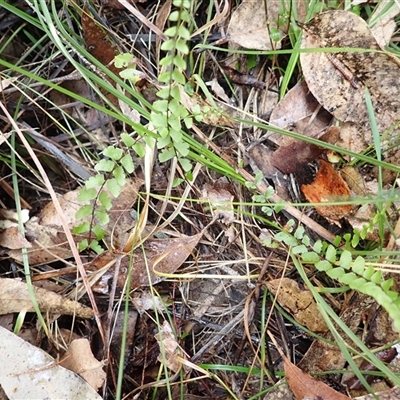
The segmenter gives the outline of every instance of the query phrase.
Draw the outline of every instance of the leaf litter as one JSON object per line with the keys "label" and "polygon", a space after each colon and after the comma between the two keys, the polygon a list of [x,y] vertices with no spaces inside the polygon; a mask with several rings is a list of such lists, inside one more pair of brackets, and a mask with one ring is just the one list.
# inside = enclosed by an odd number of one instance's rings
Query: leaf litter
{"label": "leaf litter", "polygon": [[[236,212],[235,200],[244,201],[246,196],[238,187],[220,187],[214,175],[200,174],[200,180],[191,184],[198,204],[191,203],[181,209],[171,200],[165,210],[175,216],[170,229],[158,229],[149,222],[142,233],[143,241],[128,249],[124,245],[138,224],[130,211],[137,198],[142,179],[130,180],[127,192],[113,204],[105,236],[106,251],[96,258],[85,254],[89,272],[107,270],[102,295],[107,295],[115,283],[118,295],[123,291],[130,271],[132,295],[128,341],[126,373],[137,381],[130,386],[145,391],[148,383],[160,378],[154,372],[164,361],[173,374],[183,368],[189,380],[194,366],[189,360],[217,362],[234,359],[235,365],[248,365],[255,355],[248,349],[259,345],[254,333],[260,317],[258,308],[253,309],[252,336],[247,338],[241,323],[246,309],[243,305],[251,290],[251,282],[239,286],[235,280],[251,272],[259,272],[265,253],[258,240],[257,223],[249,220],[238,226],[242,214]],[[382,89],[376,85],[383,75],[374,76],[374,68],[384,65],[382,74],[396,76],[391,57],[379,52],[380,46],[388,42],[394,15],[376,26],[374,33],[385,30],[377,43],[370,39],[370,30],[349,12],[330,11],[318,15],[304,26],[302,47],[307,48],[347,47],[340,53],[302,53],[301,60],[305,81],[294,86],[281,100],[277,108],[272,101],[263,115],[271,113],[270,124],[355,151],[363,151],[372,144],[363,90],[366,86],[371,94],[383,140],[393,142],[397,129],[384,133],[396,121],[398,109],[390,79],[386,75]],[[370,192],[358,169],[334,168],[328,161],[332,155],[323,148],[268,132],[266,143],[257,143],[258,135],[246,126],[243,135],[235,136],[238,125],[230,115],[207,113],[201,127],[226,154],[241,153],[244,144],[252,146],[253,166],[263,171],[266,178],[274,182],[279,197],[289,201],[294,199],[289,174],[295,173],[304,196],[310,203],[349,198],[352,191],[360,196]],[[243,1],[232,13],[231,21],[226,20],[228,8],[211,20],[220,22],[211,28],[223,32],[227,27],[229,46],[256,49],[280,48],[287,45],[288,14],[278,8],[281,2]],[[51,204],[25,224],[29,234],[24,238],[15,225],[2,232],[2,254],[22,263],[21,248],[27,246],[31,264],[47,270],[47,264],[70,258],[58,217]],[[321,341],[315,341],[299,365],[303,372],[284,358],[286,378],[298,398],[347,398],[307,375],[317,371],[344,368],[344,359],[338,349]],[[283,255],[272,257],[265,284],[276,300],[300,323],[332,341],[309,291],[301,288],[293,279],[275,279],[280,275]],[[280,87],[273,79],[253,78],[254,71],[245,57],[236,57],[233,97],[218,75],[208,80],[214,82],[215,94],[234,106],[237,92],[249,101],[246,106],[256,112],[257,102],[271,89],[277,93]],[[90,10],[81,16],[87,50],[102,63],[118,73],[112,62],[116,49],[105,30],[95,23]],[[342,318],[355,332],[361,325],[360,316],[373,313],[360,297],[358,306],[353,304],[342,310]],[[183,85],[179,87],[183,103],[192,113],[214,107],[209,98],[198,93],[189,95]],[[226,371],[224,376],[239,398],[262,391],[260,387],[242,383],[242,376]],[[70,227],[76,224],[77,195],[75,191],[70,191],[60,199]],[[317,206],[316,210],[330,221],[336,222],[351,213],[352,206]],[[118,328],[109,345],[115,361],[121,353],[122,329]],[[212,379],[204,379],[206,388],[196,387],[196,396],[210,398],[210,390],[220,390]],[[42,306],[42,310],[66,314],[85,306],[65,302],[65,308]],[[108,94],[108,100],[121,108],[124,115],[140,123],[140,116]],[[166,25],[172,2],[167,2],[155,24],[162,30]],[[310,163],[317,167],[313,182],[301,182],[303,172]],[[173,303],[169,322],[153,324],[154,313],[165,316],[170,310]],[[306,14],[305,2],[299,0],[296,20],[303,21]],[[77,369],[93,369],[103,375],[101,361],[85,368],[79,359]],[[348,47],[362,46],[375,51],[368,53],[348,53]],[[287,325],[275,328],[298,338],[299,332]],[[154,215],[162,208],[156,195],[150,205]],[[214,138],[210,127],[225,127],[224,134]],[[123,312],[116,312],[115,326],[122,324]],[[398,162],[394,151],[385,154],[391,162]],[[271,67],[269,78],[278,70],[271,56]],[[358,68],[358,63],[366,60],[374,66]],[[278,213],[274,220],[284,225],[285,219]],[[134,3],[143,12],[146,0]],[[97,388],[103,384],[101,376],[92,384]],[[14,304],[7,312],[19,312],[18,304]],[[341,303],[328,296],[339,311]],[[207,206],[210,201],[214,209],[211,218]],[[116,13],[121,3],[110,2]],[[332,115],[339,123],[340,129],[333,126]],[[146,87],[155,90],[151,81],[147,79]],[[48,302],[55,304],[61,300],[49,297]],[[19,306],[28,305],[29,299],[25,297]],[[381,337],[391,338],[388,328]],[[198,279],[208,272],[213,278]],[[160,193],[160,187],[153,186],[154,193]],[[230,234],[220,235],[229,226]],[[182,193],[178,189],[172,193],[179,197]],[[94,358],[89,351],[83,358]],[[330,129],[337,132],[329,138]],[[364,37],[357,41],[351,36]],[[161,40],[157,35],[158,50]],[[182,298],[176,295],[178,287]],[[318,58],[306,59],[316,54]],[[84,353],[78,350],[78,358]],[[250,89],[254,97],[248,96]]]}

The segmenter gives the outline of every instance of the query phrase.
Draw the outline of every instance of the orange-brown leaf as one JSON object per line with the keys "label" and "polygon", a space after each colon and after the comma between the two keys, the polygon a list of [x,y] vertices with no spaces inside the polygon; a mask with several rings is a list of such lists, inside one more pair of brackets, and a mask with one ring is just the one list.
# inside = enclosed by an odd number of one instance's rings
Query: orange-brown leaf
{"label": "orange-brown leaf", "polygon": [[[346,200],[350,198],[350,191],[346,183],[331,165],[331,164],[324,160],[319,160],[319,169],[315,179],[311,184],[303,185],[301,187],[302,192],[308,201],[314,203],[320,203]],[[353,205],[345,205],[315,206],[315,207],[319,214],[329,219],[337,221],[351,213],[353,209]]]}
{"label": "orange-brown leaf", "polygon": [[325,400],[348,400],[350,398],[336,391],[324,383],[315,379],[308,374],[304,373],[301,369],[297,367],[284,356],[284,367],[287,382],[297,399],[302,399],[307,398]]}

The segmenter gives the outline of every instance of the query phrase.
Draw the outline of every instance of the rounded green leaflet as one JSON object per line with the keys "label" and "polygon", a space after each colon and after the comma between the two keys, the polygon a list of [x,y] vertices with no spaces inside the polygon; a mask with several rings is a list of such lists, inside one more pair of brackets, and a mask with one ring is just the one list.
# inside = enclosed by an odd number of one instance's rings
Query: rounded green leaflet
{"label": "rounded green leaflet", "polygon": [[330,269],[326,272],[328,276],[332,278],[333,279],[337,279],[341,282],[342,282],[340,278],[344,276],[345,274],[345,272],[343,268],[336,268],[338,267]]}
{"label": "rounded green leaflet", "polygon": [[306,252],[301,255],[302,260],[306,263],[318,263],[320,260],[320,255],[315,252]]}
{"label": "rounded green leaflet", "polygon": [[348,270],[351,266],[352,260],[352,255],[350,251],[346,250],[344,250],[341,255],[339,261],[339,265],[344,268]]}
{"label": "rounded green leaflet", "polygon": [[375,272],[375,268],[372,266],[368,266],[364,271],[362,275],[365,279],[370,280],[374,276]]}
{"label": "rounded green leaflet", "polygon": [[354,260],[352,267],[353,272],[354,272],[359,275],[363,276],[363,275],[365,271],[365,261],[363,257],[359,256]]}
{"label": "rounded green leaflet", "polygon": [[328,271],[332,269],[332,265],[329,261],[325,260],[321,260],[315,264],[315,266],[318,270],[322,272],[324,271]]}
{"label": "rounded green leaflet", "polygon": [[335,263],[336,261],[336,250],[334,246],[330,244],[327,249],[326,251],[325,258],[332,263]]}

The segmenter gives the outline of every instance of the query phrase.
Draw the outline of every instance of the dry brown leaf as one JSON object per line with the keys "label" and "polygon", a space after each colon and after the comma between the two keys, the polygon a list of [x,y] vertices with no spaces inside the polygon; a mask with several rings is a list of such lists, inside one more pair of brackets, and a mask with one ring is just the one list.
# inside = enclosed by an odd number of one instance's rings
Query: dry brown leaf
{"label": "dry brown leaf", "polygon": [[[278,148],[273,154],[271,158],[272,164],[285,174],[297,172],[297,176],[303,173],[303,166],[318,159],[318,157],[326,151],[324,148],[301,140],[291,139],[289,143]],[[330,143],[335,143],[339,137],[339,130],[336,126],[332,126],[318,139]]]}
{"label": "dry brown leaf", "polygon": [[60,362],[60,365],[78,374],[96,391],[102,386],[106,378],[106,374],[103,369],[104,364],[95,358],[91,350],[89,341],[86,339],[74,339],[71,343],[67,351]]}
{"label": "dry brown leaf", "polygon": [[249,149],[248,154],[250,160],[250,164],[252,167],[255,174],[260,170],[263,174],[263,176],[269,180],[272,180],[274,184],[275,192],[281,199],[288,201],[292,200],[289,190],[290,184],[289,180],[285,177],[283,173],[272,164],[273,151],[263,144],[259,144]]}
{"label": "dry brown leaf", "polygon": [[[304,76],[310,90],[323,107],[343,123],[340,128],[343,136],[341,146],[357,152],[365,150],[368,145],[372,143],[370,123],[365,101],[365,88],[369,89],[379,130],[382,134],[400,120],[400,94],[398,82],[400,77],[399,61],[387,53],[377,52],[381,50],[366,22],[355,14],[347,11],[330,11],[319,14],[303,26],[302,48],[335,47],[360,48],[372,50],[368,52],[351,52],[345,51],[338,53],[301,53],[300,58]],[[396,138],[399,133],[399,127],[391,131],[383,145],[383,152],[390,146],[397,147],[389,151],[388,156],[398,160],[398,143]]]}
{"label": "dry brown leaf", "polygon": [[364,184],[364,180],[362,176],[359,171],[355,168],[351,166],[343,166],[345,167],[341,168],[339,172],[341,176],[345,181],[349,187],[355,194],[360,195],[365,195],[366,193],[366,189]]}
{"label": "dry brown leaf", "polygon": [[[55,89],[50,91],[49,96],[52,102],[56,105],[62,107],[65,112],[73,116],[73,118],[82,123],[90,130],[98,128],[102,124],[109,122],[109,120],[106,115],[97,111],[97,110],[85,108],[84,103],[75,103],[72,98],[65,93]],[[65,78],[66,80],[60,83],[60,86],[76,94],[91,100],[95,99],[93,91],[91,91],[89,86],[83,78],[78,79]]]}
{"label": "dry brown leaf", "polygon": [[[339,201],[350,200],[350,191],[346,183],[331,165],[331,164],[324,160],[319,160],[319,168],[315,179],[311,184],[301,185],[301,190],[308,201],[314,203],[318,203]],[[314,205],[318,213],[333,222],[337,221],[350,215],[354,208],[354,206],[350,204],[345,204],[343,205],[328,205],[326,206]]]}
{"label": "dry brown leaf", "polygon": [[[171,8],[172,0],[167,0],[161,5],[156,14],[156,18],[155,25],[161,30],[159,31],[164,31],[165,25],[167,21],[171,11]],[[160,54],[161,38],[159,35],[156,35],[156,54],[158,59],[160,58]]]}
{"label": "dry brown leaf", "polygon": [[266,282],[265,284],[267,287],[276,298],[279,304],[294,317],[296,321],[305,326],[313,332],[326,332],[328,328],[323,319],[312,295],[308,290],[301,290],[297,282],[288,278],[283,278]]}
{"label": "dry brown leaf", "polygon": [[[278,3],[273,1],[255,0],[243,0],[239,7],[233,13],[228,27],[227,34],[230,41],[246,48],[261,50],[279,49],[281,45],[281,40],[284,34],[282,31],[278,31],[278,36],[277,40],[271,38],[270,33],[270,28],[277,29],[277,22],[278,16],[277,12]],[[267,19],[267,13],[265,9],[267,4],[268,10],[268,24],[266,23]]]}
{"label": "dry brown leaf", "polygon": [[284,357],[284,366],[286,379],[289,386],[295,395],[297,399],[311,399],[316,400],[320,399],[327,400],[349,400],[350,398],[336,391],[324,383],[313,378],[289,361],[288,357]]}
{"label": "dry brown leaf", "polygon": [[324,149],[318,146],[305,142],[297,140],[294,140],[289,144],[281,147],[274,152],[271,158],[272,164],[276,167],[282,172],[286,174],[293,173],[299,170],[299,166],[300,167],[304,165],[317,159],[324,151]]}
{"label": "dry brown leaf", "polygon": [[0,386],[6,392],[7,398],[11,400],[30,399],[54,399],[65,400],[76,399],[101,400],[101,397],[82,378],[70,371],[58,365],[54,359],[42,350],[26,342],[11,332],[1,327],[0,328],[0,352],[2,361],[0,364]]}
{"label": "dry brown leaf", "polygon": [[[116,49],[106,32],[96,23],[94,18],[90,14],[87,8],[84,8],[81,18],[82,29],[86,47],[89,52],[99,61],[110,69],[117,76],[121,70],[114,65],[113,61],[116,55]],[[109,93],[105,93],[108,100],[118,107],[119,105],[117,97]],[[105,77],[114,87],[115,83],[109,77]],[[113,3],[119,4],[117,0],[113,0]]]}
{"label": "dry brown leaf", "polygon": [[206,201],[210,204],[213,217],[217,217],[220,221],[227,225],[231,224],[235,219],[233,204],[234,196],[229,189],[229,184],[220,181],[216,181],[213,185],[209,184],[205,184],[202,191],[202,196],[201,200]]}
{"label": "dry brown leaf", "polygon": [[215,78],[205,84],[208,86],[210,86],[211,89],[216,96],[228,104],[232,103],[231,102],[230,98],[228,96],[225,92],[224,88],[221,86],[216,78]]}
{"label": "dry brown leaf", "polygon": [[[298,365],[304,371],[311,374],[316,372],[338,370],[343,369],[347,361],[339,346],[330,343],[335,343],[335,338],[329,331],[322,335],[327,340],[314,340],[307,352]],[[353,332],[357,332],[361,323],[363,316],[368,314],[371,307],[377,304],[374,299],[366,295],[355,293],[351,299],[350,304],[347,304],[345,309],[341,311],[341,318],[344,324]],[[353,343],[346,334],[339,329],[339,331],[343,339],[350,347]]]}
{"label": "dry brown leaf", "polygon": [[[14,313],[23,311],[32,312],[34,311],[31,300],[26,283],[14,279],[2,278],[0,281],[0,314]],[[70,315],[74,315],[81,318],[89,318],[93,317],[93,310],[90,308],[72,300],[65,299],[65,296],[61,296],[45,289],[34,287],[34,293],[40,309],[44,313],[48,312],[52,314]]]}
{"label": "dry brown leaf", "polygon": [[[276,106],[272,112],[270,118],[270,124],[280,128],[299,133],[312,137],[318,138],[321,133],[327,128],[333,118],[327,111],[320,107],[318,102],[309,90],[306,83],[303,81],[295,85]],[[288,145],[293,142],[293,139],[286,136],[269,131],[268,139],[278,146]]]}
{"label": "dry brown leaf", "polygon": [[0,231],[0,244],[3,248],[12,249],[20,249],[24,247],[28,248],[31,247],[31,243],[22,235],[17,227],[15,226]]}

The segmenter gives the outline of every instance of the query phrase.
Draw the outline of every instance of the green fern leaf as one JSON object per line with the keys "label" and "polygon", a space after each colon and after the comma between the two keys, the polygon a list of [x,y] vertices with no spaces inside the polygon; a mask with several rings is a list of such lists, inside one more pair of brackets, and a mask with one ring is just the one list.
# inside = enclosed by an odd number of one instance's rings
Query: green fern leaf
{"label": "green fern leaf", "polygon": [[340,268],[333,268],[327,271],[327,274],[330,278],[335,279],[339,279],[340,278],[345,275],[345,271],[344,269],[339,267]]}
{"label": "green fern leaf", "polygon": [[365,261],[363,257],[359,256],[354,260],[352,267],[353,272],[354,272],[359,275],[363,276],[363,275],[365,271]]}
{"label": "green fern leaf", "polygon": [[324,272],[322,271],[327,271],[331,270],[333,266],[332,265],[329,261],[325,260],[321,260],[315,264],[315,266],[319,271]]}
{"label": "green fern leaf", "polygon": [[329,262],[334,263],[336,262],[336,250],[334,246],[333,245],[329,245],[326,251],[325,257]]}
{"label": "green fern leaf", "polygon": [[344,250],[341,255],[340,258],[339,263],[340,267],[342,267],[346,269],[350,269],[351,267],[352,259],[352,255],[350,251],[346,250]]}

